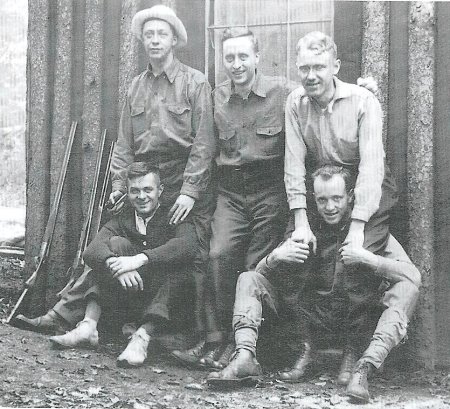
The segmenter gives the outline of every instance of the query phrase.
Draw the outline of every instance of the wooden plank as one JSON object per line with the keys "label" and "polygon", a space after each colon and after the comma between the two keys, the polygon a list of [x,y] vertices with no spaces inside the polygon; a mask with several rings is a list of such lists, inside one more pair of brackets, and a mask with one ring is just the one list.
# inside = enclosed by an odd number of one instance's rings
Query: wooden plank
{"label": "wooden plank", "polygon": [[[37,0],[29,3],[28,51],[27,72],[27,133],[26,137],[27,145],[27,195],[25,257],[25,276],[31,275],[34,267],[34,256],[37,256],[49,213],[50,179],[50,128],[52,113],[51,86],[54,75],[52,64],[54,59],[54,52],[50,29],[54,21],[50,0]],[[42,294],[37,293],[32,310],[38,313],[43,311],[45,307]],[[45,279],[40,287],[45,289]]]}

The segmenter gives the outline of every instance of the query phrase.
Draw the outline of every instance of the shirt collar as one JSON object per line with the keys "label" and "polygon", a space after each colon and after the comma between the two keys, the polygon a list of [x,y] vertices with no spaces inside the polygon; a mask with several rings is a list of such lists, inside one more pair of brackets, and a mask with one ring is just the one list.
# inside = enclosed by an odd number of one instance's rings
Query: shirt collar
{"label": "shirt collar", "polygon": [[[180,62],[174,55],[172,63],[164,70],[164,73],[171,84],[173,82],[180,68]],[[153,76],[151,64],[149,63],[147,68],[148,74]]]}
{"label": "shirt collar", "polygon": [[135,213],[135,219],[136,227],[137,227],[139,223],[143,223],[145,227],[146,227],[150,220],[153,218],[160,206],[159,202],[156,208],[152,214],[146,218],[145,219],[137,214],[136,210]]}
{"label": "shirt collar", "polygon": [[[250,93],[252,92],[256,95],[265,98],[267,94],[267,88],[264,80],[262,74],[258,73],[258,71],[257,70],[255,80],[251,88]],[[235,94],[235,88],[234,84],[230,79],[229,82],[226,88],[226,91],[225,102],[228,102],[231,97],[231,96]]]}
{"label": "shirt collar", "polygon": [[333,79],[335,90],[334,94],[331,100],[325,108],[321,108],[319,104],[312,98],[307,97],[315,104],[317,108],[323,112],[328,111],[326,112],[332,113],[334,105],[337,100],[347,98],[351,96],[352,94],[350,86],[346,83],[340,80],[334,75]]}

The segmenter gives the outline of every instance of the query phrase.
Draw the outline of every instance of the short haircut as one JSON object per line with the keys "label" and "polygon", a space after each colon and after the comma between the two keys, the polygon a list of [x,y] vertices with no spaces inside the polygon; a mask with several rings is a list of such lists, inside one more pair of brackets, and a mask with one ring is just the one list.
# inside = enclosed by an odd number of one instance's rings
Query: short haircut
{"label": "short haircut", "polygon": [[337,47],[335,43],[330,36],[318,31],[314,31],[307,34],[300,39],[297,44],[296,48],[297,54],[303,49],[305,49],[313,51],[317,54],[321,54],[325,52],[329,52],[332,54],[333,58],[337,58]]}
{"label": "short haircut", "polygon": [[354,188],[355,180],[354,176],[350,170],[345,168],[341,166],[331,165],[324,165],[316,170],[312,175],[312,180],[313,182],[319,177],[326,181],[331,179],[334,175],[338,175],[342,177],[345,183],[345,188],[348,193]]}
{"label": "short haircut", "polygon": [[159,168],[153,164],[148,162],[141,161],[137,161],[130,164],[127,168],[127,180],[130,180],[145,176],[148,174],[155,174],[160,180],[160,175]]}
{"label": "short haircut", "polygon": [[246,37],[250,37],[251,42],[252,42],[255,53],[259,53],[259,46],[258,41],[253,32],[247,27],[231,27],[225,29],[222,34],[221,40],[222,46],[225,41],[232,38]]}

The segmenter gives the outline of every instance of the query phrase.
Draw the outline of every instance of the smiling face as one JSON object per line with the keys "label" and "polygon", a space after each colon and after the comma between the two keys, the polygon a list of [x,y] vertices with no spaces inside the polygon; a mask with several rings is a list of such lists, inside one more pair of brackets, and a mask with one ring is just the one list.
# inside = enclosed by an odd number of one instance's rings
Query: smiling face
{"label": "smiling face", "polygon": [[348,216],[351,210],[351,205],[353,201],[353,194],[346,191],[345,181],[341,175],[334,175],[329,179],[325,179],[320,176],[316,177],[314,181],[314,194],[318,212],[319,214],[326,223],[330,225],[337,225]]}
{"label": "smiling face", "polygon": [[160,182],[158,175],[151,173],[146,174],[148,175],[133,178],[127,180],[128,192],[128,197],[131,204],[139,216],[145,218],[149,216],[154,212],[158,205],[159,199],[163,191],[163,187]]}
{"label": "smiling face", "polygon": [[166,21],[160,20],[148,20],[143,26],[143,31],[142,39],[144,47],[149,57],[151,63],[153,61],[160,64],[166,60],[173,52],[173,48],[177,43],[177,38],[174,34],[170,25]]}
{"label": "smiling face", "polygon": [[242,36],[244,37],[229,38],[223,42],[223,62],[226,74],[232,80],[234,84],[240,87],[251,87],[254,81],[256,74],[256,69],[259,62],[259,54],[255,51],[253,42],[250,36]]}
{"label": "smiling face", "polygon": [[327,102],[327,99],[333,95],[334,91],[333,76],[337,75],[340,67],[340,61],[334,57],[332,53],[328,51],[319,52],[318,50],[313,50],[302,47],[299,51],[297,58],[297,64],[300,80],[308,96],[312,97],[321,102]]}

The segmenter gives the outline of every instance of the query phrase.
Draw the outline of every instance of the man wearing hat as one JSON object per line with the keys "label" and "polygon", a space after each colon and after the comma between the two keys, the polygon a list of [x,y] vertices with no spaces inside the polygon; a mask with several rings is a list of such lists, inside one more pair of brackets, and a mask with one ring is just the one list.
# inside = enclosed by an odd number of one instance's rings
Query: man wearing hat
{"label": "man wearing hat", "polygon": [[[161,205],[170,210],[169,223],[174,226],[184,221],[189,214],[193,221],[200,245],[195,262],[195,277],[197,292],[201,292],[204,266],[208,256],[210,220],[215,202],[211,185],[212,164],[216,148],[213,126],[211,87],[202,73],[180,62],[174,55],[174,50],[187,45],[187,35],[184,25],[171,8],[162,5],[138,11],[133,18],[131,29],[133,33],[142,43],[148,56],[149,64],[143,72],[134,78],[128,91],[120,120],[118,135],[111,166],[112,184],[111,202],[115,203],[126,191],[126,168],[136,160],[144,160],[158,165],[164,190],[160,198]],[[51,309],[49,314],[25,322],[30,328],[41,331],[54,330],[61,322]],[[76,322],[83,318],[83,309],[70,309],[70,305],[65,305],[72,311],[69,322]],[[198,331],[202,331],[201,307],[196,305],[196,326]],[[115,205],[113,214],[122,210],[123,203]],[[79,303],[73,290],[71,304]],[[197,296],[197,304],[201,301],[201,296]],[[85,295],[80,293],[81,300]]]}
{"label": "man wearing hat", "polygon": [[[162,204],[170,208],[170,223],[175,225],[185,219],[190,212],[194,222],[201,249],[196,259],[196,271],[194,275],[198,294],[202,288],[203,272],[209,250],[209,225],[215,203],[211,182],[211,176],[216,147],[213,126],[211,87],[202,73],[180,62],[174,55],[174,51],[186,45],[187,35],[184,25],[171,8],[163,5],[158,5],[137,12],[133,18],[131,28],[134,35],[141,41],[149,60],[147,68],[133,80],[128,92],[121,116],[117,142],[111,164],[112,182],[112,192],[110,198],[113,203],[126,191],[125,169],[135,158],[149,160],[159,165],[162,182],[165,188],[160,200]],[[197,330],[202,332],[201,305],[197,302],[196,311]],[[121,209],[119,204],[115,210]],[[199,294],[196,301],[201,299]]]}

